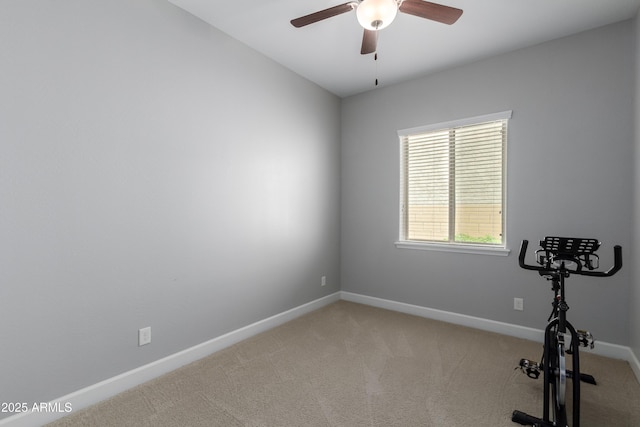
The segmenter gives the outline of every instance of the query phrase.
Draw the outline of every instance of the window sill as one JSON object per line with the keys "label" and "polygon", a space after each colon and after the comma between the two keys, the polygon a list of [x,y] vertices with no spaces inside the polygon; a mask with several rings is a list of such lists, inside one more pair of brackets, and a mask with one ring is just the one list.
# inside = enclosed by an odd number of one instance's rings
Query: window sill
{"label": "window sill", "polygon": [[394,245],[400,249],[408,249],[423,250],[447,252],[451,252],[477,254],[500,256],[508,256],[510,252],[509,249],[501,247],[495,247],[467,244],[444,244],[409,241],[398,241]]}

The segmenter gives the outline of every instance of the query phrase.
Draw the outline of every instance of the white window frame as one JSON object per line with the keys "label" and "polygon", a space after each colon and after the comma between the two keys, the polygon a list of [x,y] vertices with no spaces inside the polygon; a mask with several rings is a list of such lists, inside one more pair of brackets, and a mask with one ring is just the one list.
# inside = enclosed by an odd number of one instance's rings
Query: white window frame
{"label": "white window frame", "polygon": [[402,196],[405,192],[406,181],[402,178],[405,172],[404,147],[403,140],[406,136],[440,130],[446,130],[454,128],[500,120],[509,120],[512,115],[512,110],[456,120],[400,130],[396,131],[399,139],[401,178],[400,176],[399,225],[399,239],[395,242],[395,246],[400,249],[407,249],[430,250],[449,252],[455,252],[506,256],[511,252],[507,247],[506,224],[507,217],[506,204],[507,182],[506,178],[507,164],[507,144],[505,143],[503,154],[503,182],[502,219],[503,241],[502,245],[487,245],[453,242],[436,242],[412,240],[407,240],[405,236],[404,200]]}

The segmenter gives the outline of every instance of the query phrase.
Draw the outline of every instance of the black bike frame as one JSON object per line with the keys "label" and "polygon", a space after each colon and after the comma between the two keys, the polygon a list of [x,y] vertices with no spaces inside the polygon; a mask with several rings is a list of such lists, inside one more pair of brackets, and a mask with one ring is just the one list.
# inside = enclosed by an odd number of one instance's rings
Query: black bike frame
{"label": "black bike frame", "polygon": [[564,336],[568,329],[571,335],[572,371],[566,371],[567,376],[571,376],[573,389],[572,394],[573,405],[572,414],[572,423],[574,427],[579,427],[580,421],[580,385],[579,362],[579,343],[577,331],[566,319],[566,314],[569,308],[565,299],[565,291],[564,280],[567,274],[563,263],[558,271],[552,275],[552,280],[554,293],[553,310],[548,324],[545,330],[545,341],[543,357],[541,364],[544,368],[544,379],[545,383],[544,392],[543,420],[547,423],[551,423],[550,414],[550,387],[556,387],[553,383],[556,374],[549,372],[550,366],[545,361],[550,361],[555,358],[558,346],[558,341],[562,340],[564,348]]}

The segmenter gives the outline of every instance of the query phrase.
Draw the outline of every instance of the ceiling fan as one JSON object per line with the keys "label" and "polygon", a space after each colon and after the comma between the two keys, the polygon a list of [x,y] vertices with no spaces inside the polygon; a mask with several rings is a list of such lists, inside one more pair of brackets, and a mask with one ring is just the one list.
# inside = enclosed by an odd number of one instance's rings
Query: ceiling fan
{"label": "ceiling fan", "polygon": [[364,32],[361,50],[362,55],[375,53],[377,46],[377,31],[387,27],[394,19],[398,11],[416,16],[450,25],[456,22],[463,12],[461,9],[442,5],[422,0],[357,0],[338,5],[291,20],[293,26],[298,28],[351,11],[355,9],[359,23],[364,27]]}

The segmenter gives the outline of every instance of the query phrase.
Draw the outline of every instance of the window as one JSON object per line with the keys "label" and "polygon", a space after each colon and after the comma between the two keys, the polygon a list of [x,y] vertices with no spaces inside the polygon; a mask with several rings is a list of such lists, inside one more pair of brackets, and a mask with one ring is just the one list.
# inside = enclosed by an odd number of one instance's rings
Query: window
{"label": "window", "polygon": [[507,125],[511,111],[485,116],[399,131],[401,155],[400,240],[396,245],[400,247],[449,248],[465,249],[496,250],[505,249],[505,172]]}

